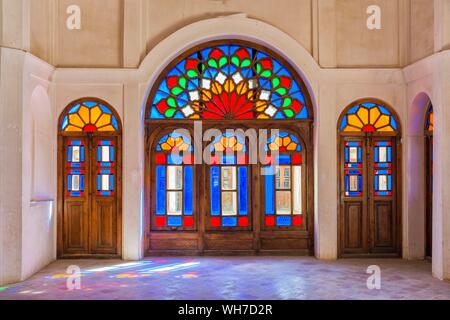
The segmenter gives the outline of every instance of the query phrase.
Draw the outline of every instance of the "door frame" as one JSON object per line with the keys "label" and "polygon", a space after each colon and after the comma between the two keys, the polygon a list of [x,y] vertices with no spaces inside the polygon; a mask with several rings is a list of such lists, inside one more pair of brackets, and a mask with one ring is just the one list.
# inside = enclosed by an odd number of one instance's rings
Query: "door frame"
{"label": "door frame", "polygon": [[[336,132],[337,142],[337,184],[338,182],[337,195],[337,248],[338,258],[377,258],[402,257],[403,239],[403,223],[402,214],[403,210],[402,201],[403,190],[402,177],[402,129],[399,117],[394,109],[388,104],[380,99],[372,98],[365,98],[354,101],[343,110],[338,120]],[[395,158],[397,171],[396,178],[396,190],[395,203],[397,219],[396,242],[396,254],[348,254],[342,253],[342,246],[341,233],[343,232],[341,223],[343,212],[342,213],[343,204],[341,196],[342,192],[343,178],[342,169],[343,163],[342,144],[345,137],[360,137],[366,142],[367,138],[380,138],[384,137],[389,138],[395,138],[396,145]],[[350,108],[363,103],[375,103],[388,109],[396,119],[398,127],[397,132],[342,132],[339,128],[345,115]],[[367,207],[368,224],[370,224],[368,196],[369,187],[363,190],[363,195],[366,194],[366,199],[363,200]],[[367,183],[373,180],[366,178]],[[366,172],[368,166],[362,169]],[[363,150],[368,147],[366,145]],[[367,178],[369,173],[366,173]]]}
{"label": "door frame", "polygon": [[[115,108],[105,101],[101,99],[92,97],[86,97],[70,102],[61,113],[58,120],[57,135],[57,259],[76,259],[85,258],[108,259],[122,259],[122,232],[123,228],[122,221],[122,155],[122,126],[121,119]],[[117,139],[117,146],[116,155],[117,159],[116,168],[116,191],[117,229],[116,233],[117,239],[117,254],[67,254],[63,252],[64,248],[64,226],[63,222],[64,202],[64,189],[65,173],[64,169],[65,165],[65,147],[64,142],[65,138],[71,138],[84,137],[89,140],[96,136],[99,137],[115,136]],[[97,102],[106,106],[113,114],[116,118],[118,123],[118,130],[115,132],[98,132],[89,134],[82,132],[63,132],[60,130],[63,119],[70,109],[74,106],[84,102]]]}

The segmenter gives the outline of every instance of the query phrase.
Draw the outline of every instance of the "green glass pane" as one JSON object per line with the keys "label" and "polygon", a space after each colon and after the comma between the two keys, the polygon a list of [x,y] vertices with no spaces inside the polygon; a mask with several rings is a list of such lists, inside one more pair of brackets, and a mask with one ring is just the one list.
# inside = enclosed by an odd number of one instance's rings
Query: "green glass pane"
{"label": "green glass pane", "polygon": [[216,61],[212,59],[208,60],[208,65],[214,68],[217,68],[218,66]]}
{"label": "green glass pane", "polygon": [[198,73],[197,72],[193,70],[189,70],[187,73],[188,77],[193,78],[197,77],[198,75]]}
{"label": "green glass pane", "polygon": [[222,67],[227,64],[228,61],[227,57],[222,57],[219,61],[219,66]]}
{"label": "green glass pane", "polygon": [[281,95],[285,95],[287,94],[287,90],[284,88],[280,88],[276,90],[277,93]]}
{"label": "green glass pane", "polygon": [[174,87],[172,90],[172,94],[177,95],[181,94],[183,91],[184,90],[178,87]]}
{"label": "green glass pane", "polygon": [[272,84],[273,88],[277,88],[278,87],[280,83],[280,79],[279,78],[275,78],[272,80]]}
{"label": "green glass pane", "polygon": [[171,97],[167,99],[167,104],[171,107],[175,108],[177,106],[176,103],[175,99]]}
{"label": "green glass pane", "polygon": [[235,66],[239,67],[240,63],[240,61],[238,57],[232,57],[231,61]]}
{"label": "green glass pane", "polygon": [[289,107],[292,103],[292,99],[290,98],[286,98],[285,100],[284,98],[283,107]]}
{"label": "green glass pane", "polygon": [[290,109],[285,109],[284,112],[287,117],[291,118],[296,114]]}
{"label": "green glass pane", "polygon": [[183,77],[179,79],[179,83],[181,87],[185,89],[187,84],[187,80]]}
{"label": "green glass pane", "polygon": [[267,70],[261,73],[262,78],[263,77],[268,78],[272,75],[271,71]]}
{"label": "green glass pane", "polygon": [[171,108],[167,110],[166,109],[165,116],[170,118],[173,117],[174,113],[175,115],[176,110],[175,108]]}
{"label": "green glass pane", "polygon": [[258,63],[256,66],[256,71],[259,75],[261,73],[262,67],[261,69],[261,64]]}
{"label": "green glass pane", "polygon": [[251,65],[251,61],[250,59],[246,59],[242,62],[241,67],[244,68],[249,67]]}

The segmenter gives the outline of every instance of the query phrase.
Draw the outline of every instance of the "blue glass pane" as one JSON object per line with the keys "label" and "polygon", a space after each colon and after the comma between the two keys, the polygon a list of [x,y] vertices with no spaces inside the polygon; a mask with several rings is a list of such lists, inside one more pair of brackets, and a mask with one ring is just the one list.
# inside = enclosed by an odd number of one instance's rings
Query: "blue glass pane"
{"label": "blue glass pane", "polygon": [[167,223],[169,227],[181,227],[182,225],[182,217],[177,216],[175,217],[171,216],[173,217],[168,217],[168,221]]}
{"label": "blue glass pane", "polygon": [[227,227],[233,227],[237,226],[237,218],[235,217],[223,217],[222,220],[222,226]]}
{"label": "blue glass pane", "polygon": [[292,222],[292,220],[290,216],[277,216],[276,221],[277,226],[291,226]]}
{"label": "blue glass pane", "polygon": [[220,203],[220,168],[218,167],[211,167],[210,171],[211,195],[210,193],[211,203],[211,214],[214,216],[219,216],[221,212]]}
{"label": "blue glass pane", "polygon": [[156,171],[156,214],[159,215],[165,215],[166,211],[166,167],[164,166],[157,166]]}
{"label": "blue glass pane", "polygon": [[274,175],[266,175],[265,178],[265,194],[266,212],[264,212],[268,215],[272,215],[275,213],[274,204]]}
{"label": "blue glass pane", "polygon": [[184,169],[184,214],[189,216],[193,214],[193,167],[191,166],[186,166]]}
{"label": "blue glass pane", "polygon": [[291,164],[291,159],[290,155],[279,155],[279,164],[282,165],[287,165]]}
{"label": "blue glass pane", "polygon": [[239,176],[239,214],[242,215],[247,215],[248,213],[248,182],[247,167],[240,167],[238,168]]}

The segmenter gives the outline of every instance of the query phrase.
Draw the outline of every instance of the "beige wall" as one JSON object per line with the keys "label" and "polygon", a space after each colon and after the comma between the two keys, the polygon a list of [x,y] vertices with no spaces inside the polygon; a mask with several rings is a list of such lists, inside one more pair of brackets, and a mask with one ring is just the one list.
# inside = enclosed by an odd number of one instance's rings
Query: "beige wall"
{"label": "beige wall", "polygon": [[[209,18],[240,13],[245,13],[248,17],[265,22],[276,27],[287,34],[309,52],[321,66],[329,68],[384,67],[401,67],[434,53],[434,0],[40,0],[31,2],[31,50],[33,54],[59,67],[138,67],[144,57],[159,43],[177,30],[197,21]],[[70,30],[66,29],[67,7],[74,4],[79,5],[81,9],[82,30]],[[368,30],[366,23],[368,16],[366,10],[369,5],[378,5],[381,9],[381,30]],[[442,40],[444,46],[450,42],[450,37],[445,33]],[[448,24],[446,19],[442,19],[444,25]]]}

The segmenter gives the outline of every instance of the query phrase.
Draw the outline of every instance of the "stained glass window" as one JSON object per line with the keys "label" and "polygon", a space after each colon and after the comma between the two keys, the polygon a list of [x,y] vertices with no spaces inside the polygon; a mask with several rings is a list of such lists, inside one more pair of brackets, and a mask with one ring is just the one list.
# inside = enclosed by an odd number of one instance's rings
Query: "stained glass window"
{"label": "stained glass window", "polygon": [[278,134],[272,135],[268,140],[266,151],[268,154],[268,158],[265,163],[271,166],[265,167],[265,198],[265,211],[264,222],[266,228],[279,227],[301,227],[303,224],[302,191],[302,168],[303,162],[302,147],[298,138],[289,132],[282,131]]}
{"label": "stained glass window", "polygon": [[115,174],[114,170],[115,166],[115,145],[113,141],[107,140],[100,140],[97,144],[97,196],[113,196],[115,187]]}
{"label": "stained glass window", "polygon": [[426,122],[426,130],[429,132],[433,132],[434,130],[434,119],[433,106],[431,105],[428,110]]}
{"label": "stained glass window", "polygon": [[84,102],[76,103],[68,109],[69,110],[62,120],[61,130],[65,132],[114,132],[119,130],[119,124],[112,110],[104,104],[97,101],[86,101]]}
{"label": "stained glass window", "polygon": [[227,131],[213,140],[211,144],[211,156],[209,172],[210,174],[210,226],[214,228],[227,227],[247,227],[250,225],[249,214],[249,191],[248,187],[249,179],[249,175],[247,149],[244,137],[231,131]]}
{"label": "stained glass window", "polygon": [[362,142],[358,141],[351,141],[345,143],[344,157],[345,159],[345,195],[348,197],[361,197],[363,189],[363,159]]}
{"label": "stained glass window", "polygon": [[374,192],[375,196],[392,196],[392,159],[393,161],[392,152],[392,141],[378,141],[374,143]]}
{"label": "stained glass window", "polygon": [[398,130],[398,125],[395,116],[390,112],[388,108],[377,103],[372,103],[366,102],[351,107],[344,116],[340,125],[340,130],[344,132],[394,132]]}
{"label": "stained glass window", "polygon": [[193,151],[192,144],[189,138],[184,135],[173,132],[163,136],[156,146],[156,152],[154,153],[155,161],[155,205],[154,228],[159,229],[184,228],[191,229],[195,226],[194,213],[194,182]]}
{"label": "stained glass window", "polygon": [[67,145],[67,170],[66,191],[68,197],[83,197],[85,193],[85,146],[84,141],[76,139],[69,141]]}
{"label": "stained glass window", "polygon": [[209,47],[194,52],[186,58],[176,61],[172,67],[164,72],[148,102],[150,111],[148,115],[149,119],[308,119],[309,115],[307,103],[301,83],[293,75],[286,64],[263,50],[254,48],[249,45],[230,45],[226,44]]}

